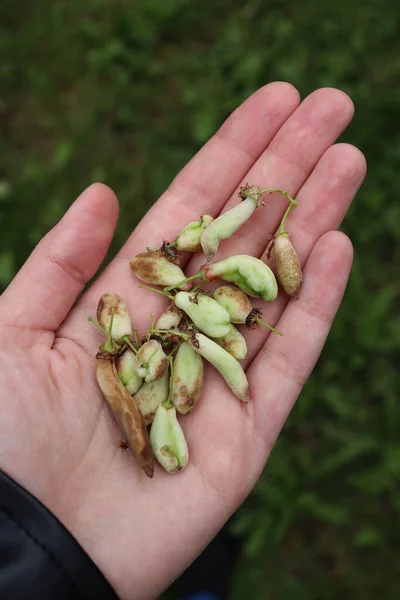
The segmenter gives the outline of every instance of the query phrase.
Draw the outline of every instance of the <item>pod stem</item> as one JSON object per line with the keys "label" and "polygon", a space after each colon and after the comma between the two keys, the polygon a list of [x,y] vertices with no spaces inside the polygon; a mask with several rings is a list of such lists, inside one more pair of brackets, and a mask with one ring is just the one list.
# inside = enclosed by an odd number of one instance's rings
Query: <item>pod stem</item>
{"label": "pod stem", "polygon": [[173,353],[176,353],[180,346],[176,346],[170,353],[168,356],[171,357],[175,354]]}
{"label": "pod stem", "polygon": [[109,353],[113,353],[116,348],[117,350],[120,346],[117,343],[113,341],[112,336],[112,329],[114,317],[115,310],[116,309],[112,308],[109,330],[110,331],[106,331],[97,321],[90,317],[87,319],[92,323],[101,331],[108,337],[106,341],[101,347],[101,351]]}
{"label": "pod stem", "polygon": [[134,337],[135,345],[136,349],[139,349],[139,342],[138,338],[137,329],[134,329]]}
{"label": "pod stem", "polygon": [[108,337],[108,332],[95,320],[91,317],[88,317],[88,321],[90,321],[92,323],[101,331]]}
{"label": "pod stem", "polygon": [[168,295],[169,288],[164,288],[164,291],[159,290],[155,288],[147,286],[139,285],[138,287],[142,289],[147,289],[153,291],[162,295],[165,297],[169,298],[172,302],[173,299],[173,296],[169,294]]}
{"label": "pod stem", "polygon": [[202,286],[204,282],[202,282],[190,290],[190,293],[194,293],[195,292]]}
{"label": "pod stem", "polygon": [[[162,247],[167,248],[176,247],[177,245],[177,241],[175,240],[174,242],[170,243],[169,243]],[[151,253],[155,253],[160,251],[160,248],[155,250],[151,249],[148,247],[146,247],[147,252]]]}
{"label": "pod stem", "polygon": [[275,329],[271,326],[266,323],[260,319],[256,319],[258,323],[262,325],[273,332],[281,336],[283,336],[283,333],[280,332]]}
{"label": "pod stem", "polygon": [[287,217],[289,213],[293,206],[299,203],[291,197],[288,193],[283,190],[279,188],[266,188],[268,189],[261,190],[260,193],[261,194],[268,192],[275,192],[280,194],[286,197],[289,202],[289,205],[286,210],[284,214],[280,223],[279,230],[279,235],[286,233],[284,228],[284,224]]}
{"label": "pod stem", "polygon": [[174,361],[172,356],[169,356],[170,370],[170,371],[169,392],[167,400],[163,403],[163,407],[167,409],[169,409],[173,408],[173,405],[171,401],[172,393],[173,382],[174,368]]}
{"label": "pod stem", "polygon": [[[129,338],[129,336],[124,336],[120,339],[129,346],[135,354],[137,356],[139,356],[138,350],[134,347]],[[137,343],[137,334],[135,329],[136,339],[136,345]]]}
{"label": "pod stem", "polygon": [[149,332],[152,333],[163,335],[164,334],[169,334],[181,337],[186,341],[189,339],[189,335],[185,333],[174,330],[151,329],[150,329]]}
{"label": "pod stem", "polygon": [[165,294],[177,288],[186,283],[194,280],[200,278],[204,280],[202,281],[206,281],[205,275],[201,270],[200,272],[185,279],[179,282],[178,283],[168,287],[165,287],[164,290]]}

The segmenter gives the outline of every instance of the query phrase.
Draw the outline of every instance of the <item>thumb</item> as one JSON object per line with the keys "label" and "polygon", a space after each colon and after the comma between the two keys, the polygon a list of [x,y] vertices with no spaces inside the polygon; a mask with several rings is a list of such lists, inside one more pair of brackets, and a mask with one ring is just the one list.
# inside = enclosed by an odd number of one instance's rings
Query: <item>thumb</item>
{"label": "thumb", "polygon": [[32,344],[44,332],[52,333],[56,330],[67,315],[79,294],[85,285],[94,275],[104,259],[111,242],[117,222],[119,210],[116,197],[110,188],[102,184],[93,184],[84,191],[72,205],[61,220],[38,244],[19,272],[0,298],[0,324],[2,331],[2,339],[12,337],[15,343]]}

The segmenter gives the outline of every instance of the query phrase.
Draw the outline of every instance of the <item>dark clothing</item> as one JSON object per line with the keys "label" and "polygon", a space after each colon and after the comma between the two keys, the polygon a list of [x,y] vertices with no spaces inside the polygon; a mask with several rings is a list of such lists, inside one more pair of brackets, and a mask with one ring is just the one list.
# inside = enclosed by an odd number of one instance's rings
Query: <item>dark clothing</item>
{"label": "dark clothing", "polygon": [[67,529],[35,498],[0,470],[0,600],[118,600],[116,594],[97,567]]}

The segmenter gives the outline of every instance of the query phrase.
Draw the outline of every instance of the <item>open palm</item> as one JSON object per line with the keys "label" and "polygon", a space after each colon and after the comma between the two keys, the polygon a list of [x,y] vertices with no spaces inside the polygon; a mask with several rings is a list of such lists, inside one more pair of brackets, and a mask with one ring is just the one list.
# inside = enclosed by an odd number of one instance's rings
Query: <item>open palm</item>
{"label": "open palm", "polygon": [[[147,599],[157,597],[200,553],[249,493],[258,478],[281,429],[319,355],[344,292],[352,262],[352,244],[345,235],[336,231],[365,175],[365,161],[362,153],[351,145],[334,143],[352,119],[353,107],[349,97],[335,89],[319,89],[300,103],[297,91],[287,83],[273,83],[262,88],[237,109],[179,175],[138,226],[116,257],[76,303],[77,296],[99,267],[111,242],[118,216],[118,204],[112,191],[98,183],[86,190],[52,231],[43,239],[0,299],[0,467],[38,498],[65,524],[105,575],[121,598]],[[120,433],[94,378],[94,356],[103,339],[100,332],[88,322],[102,292],[115,291],[126,301],[134,324],[143,335],[148,327],[150,311],[157,317],[168,304],[163,298],[139,287],[129,268],[129,258],[148,247],[159,247],[164,239],[173,240],[180,228],[206,213],[215,216],[237,203],[237,188],[246,182],[264,187],[281,187],[299,200],[286,223],[304,268],[304,280],[299,299],[290,301],[281,294],[275,303],[263,307],[263,319],[284,333],[283,338],[262,330],[248,333],[248,357],[245,361],[252,399],[246,406],[234,397],[219,374],[207,365],[204,394],[194,412],[180,419],[189,446],[190,462],[186,469],[173,477],[157,467],[154,478],[149,480],[137,466],[130,452],[119,449]],[[261,257],[287,206],[277,194],[265,197],[267,204],[230,239],[222,243],[217,258],[244,253]],[[187,275],[196,272],[202,257],[196,256],[183,266]]]}

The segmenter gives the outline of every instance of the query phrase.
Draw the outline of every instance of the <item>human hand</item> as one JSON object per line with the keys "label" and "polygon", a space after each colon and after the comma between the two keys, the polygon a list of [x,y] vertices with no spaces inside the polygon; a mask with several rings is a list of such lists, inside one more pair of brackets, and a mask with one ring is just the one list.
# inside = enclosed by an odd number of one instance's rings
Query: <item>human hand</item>
{"label": "human hand", "polygon": [[[37,247],[0,299],[0,467],[47,506],[62,521],[96,563],[122,599],[154,599],[195,559],[251,491],[286,419],[319,356],[344,292],[352,262],[352,242],[337,229],[365,176],[365,159],[359,150],[347,144],[332,145],[352,119],[353,107],[349,97],[335,89],[319,89],[299,104],[298,93],[287,83],[272,83],[259,90],[229,117],[214,137],[196,155],[147,214],[115,258],[76,303],[77,296],[98,269],[109,247],[118,217],[118,202],[109,188],[98,183],[87,189]],[[279,337],[263,329],[248,335],[248,357],[245,361],[252,399],[246,406],[235,398],[219,375],[208,365],[203,396],[192,415],[180,418],[189,447],[190,461],[185,470],[173,477],[157,467],[154,479],[148,479],[137,466],[132,455],[119,449],[121,434],[94,378],[94,357],[102,336],[88,321],[102,292],[114,291],[126,301],[139,336],[147,331],[149,312],[158,316],[167,305],[163,298],[139,287],[129,268],[129,259],[149,246],[158,247],[163,239],[173,239],[179,229],[205,212],[214,216],[236,204],[238,186],[246,182],[257,185],[283,188],[299,201],[285,224],[304,267],[304,279],[299,299],[289,301],[282,295],[264,310],[264,319],[286,335]],[[242,253],[263,257],[270,235],[274,233],[286,207],[280,196],[268,196],[268,205],[220,247],[218,259]],[[196,273],[200,257],[195,257],[184,267],[187,274]]]}

